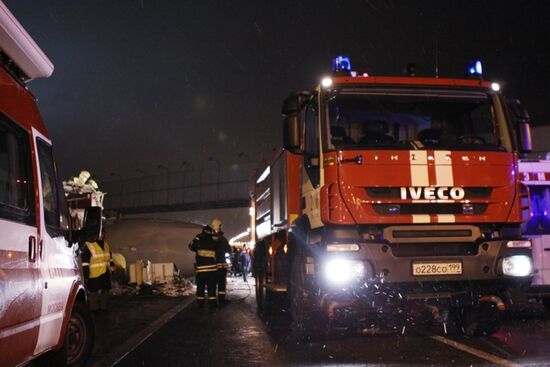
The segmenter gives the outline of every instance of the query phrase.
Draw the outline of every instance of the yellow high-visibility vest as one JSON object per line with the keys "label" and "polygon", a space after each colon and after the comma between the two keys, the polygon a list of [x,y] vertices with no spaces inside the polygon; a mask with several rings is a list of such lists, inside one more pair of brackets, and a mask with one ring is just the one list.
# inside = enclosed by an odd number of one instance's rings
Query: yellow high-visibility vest
{"label": "yellow high-visibility vest", "polygon": [[90,259],[89,268],[90,269],[89,276],[90,279],[98,277],[107,272],[110,262],[110,249],[108,243],[104,241],[104,249],[101,248],[97,242],[86,242],[86,245],[89,250],[91,255]]}

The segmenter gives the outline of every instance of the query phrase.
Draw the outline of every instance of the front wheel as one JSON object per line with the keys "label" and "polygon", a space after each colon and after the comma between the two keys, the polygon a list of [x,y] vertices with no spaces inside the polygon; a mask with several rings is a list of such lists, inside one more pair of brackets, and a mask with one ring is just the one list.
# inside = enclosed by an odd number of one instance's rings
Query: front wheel
{"label": "front wheel", "polygon": [[301,256],[295,256],[292,262],[289,295],[292,321],[291,326],[293,337],[298,340],[306,340],[321,337],[326,334],[327,323],[315,301],[315,296],[308,288],[305,279],[305,266]]}
{"label": "front wheel", "polygon": [[94,336],[94,324],[92,315],[87,306],[83,302],[76,301],[71,312],[70,318],[68,322],[67,328],[63,345],[59,350],[51,351],[34,363],[38,366],[59,366],[80,367],[84,366],[92,351]]}
{"label": "front wheel", "polygon": [[459,327],[465,335],[472,336],[488,336],[493,334],[499,329],[501,324],[499,311],[497,307],[494,303],[486,302],[481,302],[478,306],[472,307],[464,307],[459,310]]}
{"label": "front wheel", "polygon": [[76,367],[83,366],[89,357],[92,351],[94,338],[94,322],[90,311],[87,306],[80,302],[76,302],[73,307],[66,334],[64,348],[66,348],[67,362],[67,366]]}

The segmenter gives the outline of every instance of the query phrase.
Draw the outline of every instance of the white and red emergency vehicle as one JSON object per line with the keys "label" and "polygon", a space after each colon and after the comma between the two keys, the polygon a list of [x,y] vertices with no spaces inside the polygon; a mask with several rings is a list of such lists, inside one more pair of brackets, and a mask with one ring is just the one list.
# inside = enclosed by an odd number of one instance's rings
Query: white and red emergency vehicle
{"label": "white and red emergency vehicle", "polygon": [[91,351],[94,331],[92,317],[86,306],[86,295],[80,267],[76,253],[77,245],[71,240],[70,219],[62,186],[59,180],[52,150],[52,144],[38,110],[35,97],[29,91],[26,84],[29,80],[49,77],[53,71],[53,65],[3,3],[0,2],[0,225],[0,366],[12,366],[21,365],[38,357],[45,365],[56,366],[66,365],[77,366],[83,365]]}
{"label": "white and red emergency vehicle", "polygon": [[253,227],[256,236],[255,261],[258,306],[263,310],[272,306],[274,292],[286,293],[290,302],[294,330],[301,336],[343,324],[368,329],[385,315],[395,320],[406,307],[428,305],[434,315],[447,315],[440,308],[445,307],[461,328],[468,334],[490,334],[498,328],[499,312],[505,305],[502,299],[507,290],[529,285],[532,275],[531,243],[521,234],[523,192],[518,179],[518,151],[527,151],[530,146],[529,124],[516,124],[496,84],[481,80],[481,63],[475,61],[468,70],[469,78],[454,79],[407,76],[394,77],[376,76],[352,72],[348,58],[338,57],[333,62],[334,74],[326,78],[313,90],[292,93],[283,104],[284,128],[284,147],[272,162],[259,168],[254,178],[252,207]]}
{"label": "white and red emergency vehicle", "polygon": [[542,299],[546,308],[550,310],[550,161],[548,156],[544,160],[533,159],[528,159],[520,160],[519,164],[520,178],[523,184],[529,188],[530,200],[530,213],[528,222],[524,223],[523,230],[525,236],[530,238],[532,242],[532,253],[535,271],[532,284],[528,293],[538,298]]}

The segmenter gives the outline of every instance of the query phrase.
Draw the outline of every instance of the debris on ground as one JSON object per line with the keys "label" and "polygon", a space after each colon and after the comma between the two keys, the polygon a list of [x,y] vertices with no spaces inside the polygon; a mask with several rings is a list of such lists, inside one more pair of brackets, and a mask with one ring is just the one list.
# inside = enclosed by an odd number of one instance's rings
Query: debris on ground
{"label": "debris on ground", "polygon": [[121,285],[114,282],[110,294],[114,296],[123,295],[137,296],[150,295],[161,295],[171,297],[188,296],[194,294],[193,284],[190,280],[183,278],[174,278],[174,280],[166,283],[154,283],[151,285],[145,283],[139,286],[135,284]]}

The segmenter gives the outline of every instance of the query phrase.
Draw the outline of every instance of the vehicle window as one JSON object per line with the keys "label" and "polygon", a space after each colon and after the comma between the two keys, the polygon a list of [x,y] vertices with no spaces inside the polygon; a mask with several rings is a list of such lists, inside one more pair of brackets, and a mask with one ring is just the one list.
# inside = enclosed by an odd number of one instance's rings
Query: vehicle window
{"label": "vehicle window", "polygon": [[63,234],[68,230],[69,226],[68,213],[63,193],[58,183],[51,146],[42,140],[37,138],[38,151],[40,166],[40,172],[42,184],[42,194],[46,229],[51,236],[58,236]]}
{"label": "vehicle window", "polygon": [[532,185],[534,186],[529,186],[530,197],[531,201],[530,209],[531,209],[529,221],[524,225],[523,232],[528,235],[550,234],[550,209],[549,205],[550,201],[550,187]]}
{"label": "vehicle window", "polygon": [[319,156],[319,147],[318,124],[318,112],[314,104],[310,104],[306,109],[305,122],[306,126],[305,139],[305,148],[307,153],[315,157]]}
{"label": "vehicle window", "polygon": [[492,100],[488,94],[476,92],[457,92],[440,90],[426,91],[405,90],[365,91],[344,92],[333,97],[329,104],[330,134],[330,145],[336,149],[434,149],[457,150],[504,150],[501,143]]}
{"label": "vehicle window", "polygon": [[35,214],[33,181],[30,146],[28,133],[10,120],[4,115],[0,113],[0,218],[12,220],[31,225],[35,225]]}

